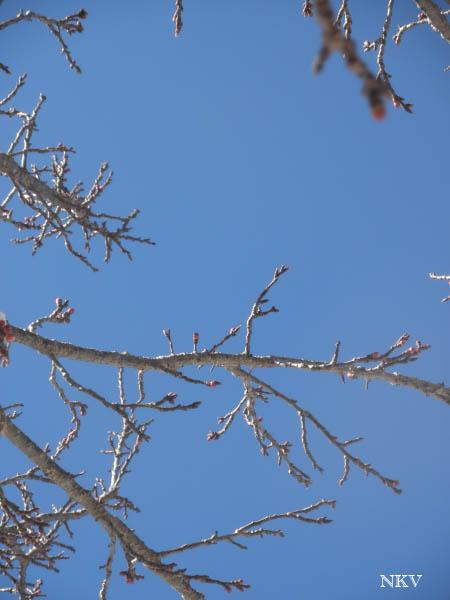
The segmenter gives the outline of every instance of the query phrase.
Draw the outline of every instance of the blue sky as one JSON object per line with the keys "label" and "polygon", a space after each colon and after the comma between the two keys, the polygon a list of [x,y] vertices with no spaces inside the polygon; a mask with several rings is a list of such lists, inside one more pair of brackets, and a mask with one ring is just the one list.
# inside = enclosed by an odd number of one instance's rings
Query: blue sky
{"label": "blue sky", "polygon": [[[176,349],[190,351],[192,331],[201,332],[200,346],[213,344],[233,325],[244,322],[251,305],[277,265],[288,264],[291,269],[269,296],[281,311],[256,323],[255,352],[328,359],[338,338],[342,341],[342,358],[385,349],[406,330],[433,348],[404,371],[435,381],[448,380],[450,306],[439,304],[447,288],[426,278],[429,271],[448,272],[450,213],[448,202],[448,83],[446,46],[438,36],[420,26],[386,52],[386,62],[399,94],[415,105],[413,117],[390,107],[384,123],[372,121],[356,81],[333,56],[322,75],[314,78],[310,68],[319,44],[317,24],[300,16],[298,1],[185,1],[183,36],[173,39],[170,2],[126,4],[111,0],[108,4],[85,2],[89,15],[84,33],[69,40],[84,74],[71,73],[46,30],[30,24],[4,31],[2,59],[16,75],[28,71],[30,80],[15,105],[30,109],[41,91],[49,98],[40,118],[40,138],[44,146],[62,141],[78,149],[72,165],[73,178],[91,181],[101,160],[109,160],[116,176],[103,201],[109,210],[124,213],[138,206],[142,212],[135,229],[158,242],[153,248],[136,247],[132,264],[118,254],[97,275],[90,272],[53,242],[32,259],[29,248],[9,245],[10,232],[4,226],[0,241],[3,275],[0,307],[15,325],[24,325],[47,311],[56,296],[69,297],[77,312],[70,327],[49,327],[42,333],[79,344],[149,355],[167,351],[161,329],[171,327]],[[342,467],[340,456],[318,437],[310,434],[315,452],[327,470],[306,491],[270,458],[262,458],[251,433],[241,421],[220,441],[208,444],[206,434],[239,398],[240,388],[227,374],[215,373],[223,387],[205,391],[149,374],[146,388],[153,399],[172,389],[185,401],[204,400],[196,414],[156,415],[151,442],[139,456],[123,489],[143,510],[128,521],[153,549],[162,549],[230,530],[260,515],[302,507],[322,497],[338,500],[333,523],[325,527],[287,522],[285,539],[251,540],[245,553],[231,546],[219,546],[179,556],[179,564],[194,572],[221,578],[242,578],[253,586],[244,595],[249,600],[373,599],[399,591],[379,589],[379,573],[422,573],[418,589],[401,590],[403,595],[436,600],[448,599],[450,413],[448,406],[414,392],[375,383],[366,392],[360,382],[345,383],[327,374],[272,372],[267,377],[312,412],[341,437],[365,436],[358,453],[388,476],[399,479],[404,493],[400,497],[353,469],[344,488],[337,487]],[[11,366],[2,372],[3,403],[24,401],[23,429],[40,443],[55,443],[65,433],[69,418],[47,382],[49,362],[18,345],[13,348]],[[78,553],[63,565],[61,576],[43,574],[48,598],[96,598],[106,548],[103,533],[87,520],[74,526]],[[82,482],[87,486],[109,465],[97,450],[106,446],[106,432],[118,426],[113,416],[89,402],[89,414],[74,452],[61,462],[72,471],[87,470]],[[117,574],[125,565],[118,559],[109,598],[172,600],[176,595],[148,571],[144,580],[128,587]],[[280,438],[297,442],[297,461],[309,468],[298,447],[297,419],[273,399],[263,415]],[[354,13],[354,31],[359,42],[377,37],[383,10],[369,2]],[[116,373],[108,368],[70,365],[82,381],[114,397]],[[0,7],[6,19],[22,7],[60,15],[82,8],[69,2],[31,2],[25,7],[12,0]],[[24,462],[1,440],[4,470],[15,472]],[[403,5],[393,28],[416,15],[414,2]],[[201,588],[211,600],[226,597],[222,589]],[[241,337],[229,344],[229,351],[242,349]],[[132,374],[126,376],[132,394]]]}

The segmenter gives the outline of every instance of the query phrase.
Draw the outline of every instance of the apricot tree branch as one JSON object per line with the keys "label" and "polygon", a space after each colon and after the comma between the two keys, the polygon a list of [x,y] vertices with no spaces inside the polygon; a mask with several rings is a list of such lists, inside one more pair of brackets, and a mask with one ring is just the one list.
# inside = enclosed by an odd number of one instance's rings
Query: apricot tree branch
{"label": "apricot tree branch", "polygon": [[[415,389],[427,395],[432,395],[450,405],[450,388],[396,372],[391,368],[416,361],[430,346],[417,340],[414,345],[407,347],[409,336],[405,333],[384,350],[361,354],[343,361],[340,342],[336,344],[331,360],[318,360],[272,355],[253,355],[250,351],[254,319],[279,310],[274,307],[263,310],[267,294],[287,268],[283,266],[275,270],[274,276],[258,296],[247,320],[244,352],[234,354],[217,351],[227,340],[239,333],[239,326],[234,327],[216,344],[209,349],[198,350],[199,334],[193,333],[193,352],[175,354],[170,342],[168,355],[151,357],[95,349],[49,339],[36,333],[39,327],[49,322],[60,323],[70,319],[68,301],[57,299],[55,308],[47,315],[36,320],[26,329],[10,326],[3,314],[0,324],[0,342],[10,345],[15,341],[48,357],[52,363],[51,380],[60,397],[69,407],[74,425],[52,456],[45,450],[41,450],[15,426],[4,410],[0,410],[0,429],[2,434],[24,452],[43,473],[42,477],[66,490],[72,503],[69,513],[54,521],[67,527],[70,519],[90,515],[97,519],[109,535],[111,544],[118,543],[123,550],[128,568],[120,573],[130,582],[140,579],[135,566],[142,564],[160,576],[185,598],[199,600],[205,597],[191,586],[194,581],[222,586],[227,591],[233,589],[244,590],[248,586],[241,579],[228,581],[213,578],[208,575],[188,574],[174,565],[160,562],[165,552],[159,553],[145,545],[121,520],[111,514],[111,510],[139,510],[132,502],[120,494],[119,486],[143,440],[148,439],[146,429],[150,421],[138,424],[134,412],[143,408],[170,409],[176,397],[172,391],[156,402],[146,401],[144,378],[146,371],[155,371],[188,383],[214,388],[221,382],[191,377],[183,373],[184,367],[203,366],[220,367],[242,381],[244,395],[234,408],[218,420],[224,425],[220,431],[208,434],[208,440],[218,439],[228,431],[239,412],[253,432],[263,454],[275,451],[279,463],[286,464],[289,474],[306,486],[311,484],[311,477],[290,458],[291,442],[278,440],[259,415],[259,403],[269,401],[269,396],[279,399],[294,410],[299,421],[299,440],[307,460],[315,470],[323,470],[313,455],[308,438],[308,427],[314,427],[341,453],[344,463],[340,486],[348,479],[351,465],[371,474],[396,493],[400,493],[398,481],[385,476],[350,450],[350,446],[362,440],[361,436],[341,440],[310,412],[293,399],[254,373],[255,369],[284,368],[335,374],[344,379],[370,381],[378,380]],[[106,409],[111,409],[121,417],[123,431],[109,435],[109,448],[103,452],[111,455],[113,460],[109,485],[97,478],[93,494],[78,484],[74,476],[60,468],[56,461],[60,454],[76,437],[81,423],[78,412],[85,414],[87,405],[69,399],[57,375],[70,387],[101,403]],[[112,402],[94,390],[77,382],[62,363],[63,358],[117,367],[119,402]],[[266,517],[222,536],[214,534],[210,538],[165,551],[170,554],[221,541],[240,544],[237,538],[255,535],[279,535],[278,530],[253,528],[275,518],[295,518],[305,520],[300,510]],[[137,371],[138,397],[135,402],[127,400],[123,376],[125,367]],[[101,590],[105,597],[110,575],[113,552],[111,545]],[[23,561],[23,574],[16,586],[24,586],[26,566]],[[191,405],[177,405],[172,408],[189,409],[198,406],[196,402]],[[40,478],[39,472],[30,469],[30,478]],[[165,332],[166,337],[171,341],[170,332]],[[312,522],[327,522],[321,518]]]}
{"label": "apricot tree branch", "polygon": [[[300,418],[310,421],[324,436],[327,440],[341,452],[345,461],[344,468],[347,472],[350,462],[359,468],[367,475],[371,474],[377,478],[395,493],[400,494],[399,484],[398,480],[394,480],[386,477],[368,463],[364,462],[358,457],[352,454],[347,450],[348,446],[362,440],[361,436],[345,441],[341,441],[326,428],[311,412],[301,408],[297,402],[258,377],[241,369],[236,369],[234,373],[238,377],[244,381],[244,385],[248,388],[250,382],[257,385],[259,389],[264,389],[285,402],[296,411]],[[261,435],[270,441],[277,449],[282,456],[286,460],[290,450],[290,443],[285,443],[284,448],[278,449],[277,445],[271,438],[266,435],[265,431],[259,423],[257,426]],[[310,479],[306,474],[302,473],[298,474],[298,468],[289,463],[289,471],[298,481],[306,486],[310,484]],[[311,461],[311,454],[305,451],[305,453]],[[345,481],[346,477],[340,480],[341,485]]]}
{"label": "apricot tree branch", "polygon": [[248,548],[241,542],[236,541],[236,538],[247,537],[255,537],[273,536],[284,537],[284,532],[279,529],[269,529],[258,527],[277,520],[287,520],[292,519],[305,522],[319,524],[326,524],[332,521],[327,517],[306,517],[305,515],[324,506],[328,506],[334,509],[336,504],[335,500],[325,500],[323,499],[307,507],[286,512],[287,513],[272,514],[250,522],[242,526],[227,534],[223,534],[219,535],[217,531],[209,537],[196,542],[190,543],[171,549],[159,552],[160,556],[164,556],[179,553],[198,548],[203,546],[214,545],[220,542],[228,542],[244,550]]}
{"label": "apricot tree branch", "polygon": [[[12,225],[20,231],[24,229],[33,233],[27,237],[16,240],[16,243],[33,242],[33,254],[41,247],[45,239],[51,237],[62,238],[67,250],[93,270],[97,270],[84,254],[75,249],[71,241],[71,227],[75,226],[79,227],[84,237],[84,249],[90,252],[90,241],[95,237],[103,238],[105,246],[105,263],[110,260],[113,244],[131,260],[132,255],[125,245],[128,241],[151,245],[155,243],[148,238],[144,238],[130,234],[131,224],[140,212],[135,210],[123,217],[95,211],[93,206],[110,182],[113,174],[105,175],[108,167],[107,163],[102,164],[91,188],[87,194],[82,195],[80,183],[72,190],[68,190],[65,185],[65,177],[69,170],[67,149],[63,148],[61,161],[53,160],[55,186],[51,187],[43,178],[42,173],[29,171],[18,164],[10,153],[0,153],[0,175],[8,177],[14,186],[1,206],[0,219]],[[14,220],[12,211],[5,208],[16,194],[20,201],[30,212],[26,218],[20,221]]]}
{"label": "apricot tree branch", "polygon": [[[435,273],[429,273],[429,277],[434,280],[442,281],[446,281],[450,286],[450,275],[439,275]],[[442,302],[446,302],[450,300],[450,295],[449,295],[441,299]]]}
{"label": "apricot tree branch", "polygon": [[[86,10],[82,9],[76,13],[67,16],[61,19],[50,18],[46,16],[30,10],[25,11],[21,10],[16,16],[10,19],[0,22],[0,31],[25,21],[37,21],[46,26],[51,33],[58,41],[61,47],[61,51],[66,58],[71,68],[75,70],[77,73],[81,73],[81,69],[74,59],[66,42],[63,36],[63,32],[69,35],[76,33],[82,33],[83,27],[81,20],[86,19],[88,15]],[[9,73],[9,69],[3,64],[2,70]]]}
{"label": "apricot tree branch", "polygon": [[[32,243],[32,254],[36,253],[49,238],[61,239],[69,253],[93,270],[98,270],[87,257],[91,250],[91,241],[96,238],[103,239],[105,250],[104,261],[109,262],[113,247],[118,248],[128,259],[132,260],[132,254],[128,247],[129,243],[154,244],[149,238],[137,236],[132,233],[132,225],[140,211],[134,210],[124,217],[96,210],[96,204],[112,181],[112,172],[108,172],[108,163],[102,163],[90,188],[84,194],[83,185],[80,181],[70,189],[68,185],[69,157],[75,150],[63,144],[43,147],[34,145],[34,135],[37,130],[37,118],[47,98],[41,94],[35,106],[30,113],[6,105],[12,101],[25,82],[26,76],[22,75],[11,90],[0,102],[0,117],[20,120],[20,126],[9,144],[0,155],[0,175],[9,179],[12,187],[0,204],[0,220],[15,228],[21,235],[12,241],[19,244]],[[77,230],[81,233],[84,251],[77,249],[72,240]],[[47,159],[41,165],[28,164],[31,156]]]}
{"label": "apricot tree branch", "polygon": [[252,308],[246,324],[246,335],[244,351],[244,355],[250,355],[250,346],[253,328],[253,323],[256,318],[264,316],[274,312],[278,312],[278,309],[274,306],[264,310],[262,306],[268,301],[266,297],[269,290],[277,283],[279,279],[289,268],[284,265],[276,269],[271,281],[269,282],[258,296]]}
{"label": "apricot tree branch", "polygon": [[417,5],[425,14],[431,27],[435,32],[439,33],[442,38],[450,44],[450,23],[442,9],[432,0],[416,0]]}
{"label": "apricot tree branch", "polygon": [[[400,44],[404,34],[408,31],[420,25],[429,25],[429,21],[426,14],[422,11],[415,20],[400,26],[399,27],[396,33],[393,37],[394,44]],[[450,14],[450,10],[442,11],[442,15],[446,16]]]}
{"label": "apricot tree branch", "polygon": [[8,418],[4,411],[0,408],[0,434],[4,437],[31,460],[53,483],[65,491],[70,499],[86,509],[93,518],[106,532],[111,541],[118,540],[123,550],[135,556],[140,563],[156,574],[177,591],[184,600],[203,600],[205,596],[191,587],[190,577],[181,570],[175,570],[174,565],[165,565],[161,560],[158,553],[145,544],[135,533],[118,518],[110,514],[103,504],[99,503],[90,492],[81,486],[72,475],[57,464]]}
{"label": "apricot tree branch", "polygon": [[[206,365],[223,368],[229,371],[242,367],[249,369],[291,368],[309,372],[323,372],[365,381],[384,381],[394,386],[401,386],[413,389],[425,395],[434,397],[450,405],[450,387],[446,387],[444,383],[436,383],[415,377],[385,370],[397,364],[395,360],[379,361],[380,353],[372,353],[345,361],[333,363],[326,361],[275,355],[252,355],[220,353],[221,352],[182,353],[151,357],[136,355],[129,353],[95,349],[47,338],[11,325],[11,330],[17,342],[50,357],[68,358],[73,360],[108,366],[129,368],[144,371],[156,371],[170,373],[185,367]],[[411,347],[398,357],[398,363],[413,362],[417,357],[416,348]]]}

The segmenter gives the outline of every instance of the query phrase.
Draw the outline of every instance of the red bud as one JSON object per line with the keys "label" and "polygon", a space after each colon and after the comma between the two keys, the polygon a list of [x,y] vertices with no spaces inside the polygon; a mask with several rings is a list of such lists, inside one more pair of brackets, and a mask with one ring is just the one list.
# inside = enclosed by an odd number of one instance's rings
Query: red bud
{"label": "red bud", "polygon": [[374,119],[380,121],[384,119],[386,114],[386,111],[384,105],[380,104],[378,104],[372,107],[372,115]]}
{"label": "red bud", "polygon": [[206,381],[205,384],[206,385],[209,387],[215,387],[222,384],[221,383],[221,382],[216,380],[212,380],[210,381]]}

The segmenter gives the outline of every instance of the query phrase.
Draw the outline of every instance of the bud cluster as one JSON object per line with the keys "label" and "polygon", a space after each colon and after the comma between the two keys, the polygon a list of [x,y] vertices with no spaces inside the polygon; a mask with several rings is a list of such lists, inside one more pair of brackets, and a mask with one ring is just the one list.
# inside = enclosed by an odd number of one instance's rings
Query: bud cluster
{"label": "bud cluster", "polygon": [[0,365],[4,367],[8,366],[9,360],[9,345],[15,340],[11,326],[7,323],[6,319],[1,318],[0,321]]}
{"label": "bud cluster", "polygon": [[75,312],[75,308],[69,306],[69,300],[64,300],[58,297],[55,300],[56,309],[51,313],[50,318],[50,322],[66,323],[70,323],[70,318]]}

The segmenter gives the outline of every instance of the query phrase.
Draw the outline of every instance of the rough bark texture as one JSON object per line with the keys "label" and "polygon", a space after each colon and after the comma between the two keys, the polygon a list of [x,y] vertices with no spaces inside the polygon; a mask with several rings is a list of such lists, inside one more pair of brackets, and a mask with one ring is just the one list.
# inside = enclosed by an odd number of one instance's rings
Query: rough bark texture
{"label": "rough bark texture", "polygon": [[90,492],[77,483],[73,476],[62,468],[42,450],[5,415],[4,411],[0,409],[0,433],[42,470],[53,483],[64,490],[72,500],[84,507],[90,514],[105,530],[110,538],[118,538],[124,548],[129,549],[134,556],[139,557],[141,563],[160,577],[175,590],[186,600],[202,600],[205,596],[192,588],[188,577],[180,572],[171,572],[170,568],[164,565],[160,559],[158,553],[151,549],[129,528],[119,519],[107,511],[105,507],[94,498]]}
{"label": "rough bark texture", "polygon": [[436,32],[440,34],[443,39],[450,43],[450,23],[447,18],[442,12],[441,8],[432,0],[416,0],[417,5],[426,15],[429,20],[431,26]]}
{"label": "rough bark texture", "polygon": [[299,369],[309,371],[321,371],[345,376],[351,366],[354,376],[369,381],[379,380],[388,382],[392,385],[412,388],[428,396],[432,396],[450,405],[450,388],[441,383],[434,383],[414,377],[375,368],[368,368],[355,365],[348,361],[339,363],[319,361],[293,357],[275,356],[256,356],[252,355],[202,352],[198,353],[184,353],[155,357],[147,357],[130,354],[126,352],[118,352],[106,351],[83,347],[46,338],[13,326],[13,332],[17,342],[32,348],[49,357],[58,357],[117,367],[126,367],[143,371],[174,371],[187,366],[212,365],[223,368],[229,371],[242,367],[253,369],[260,368],[275,368],[279,367]]}

